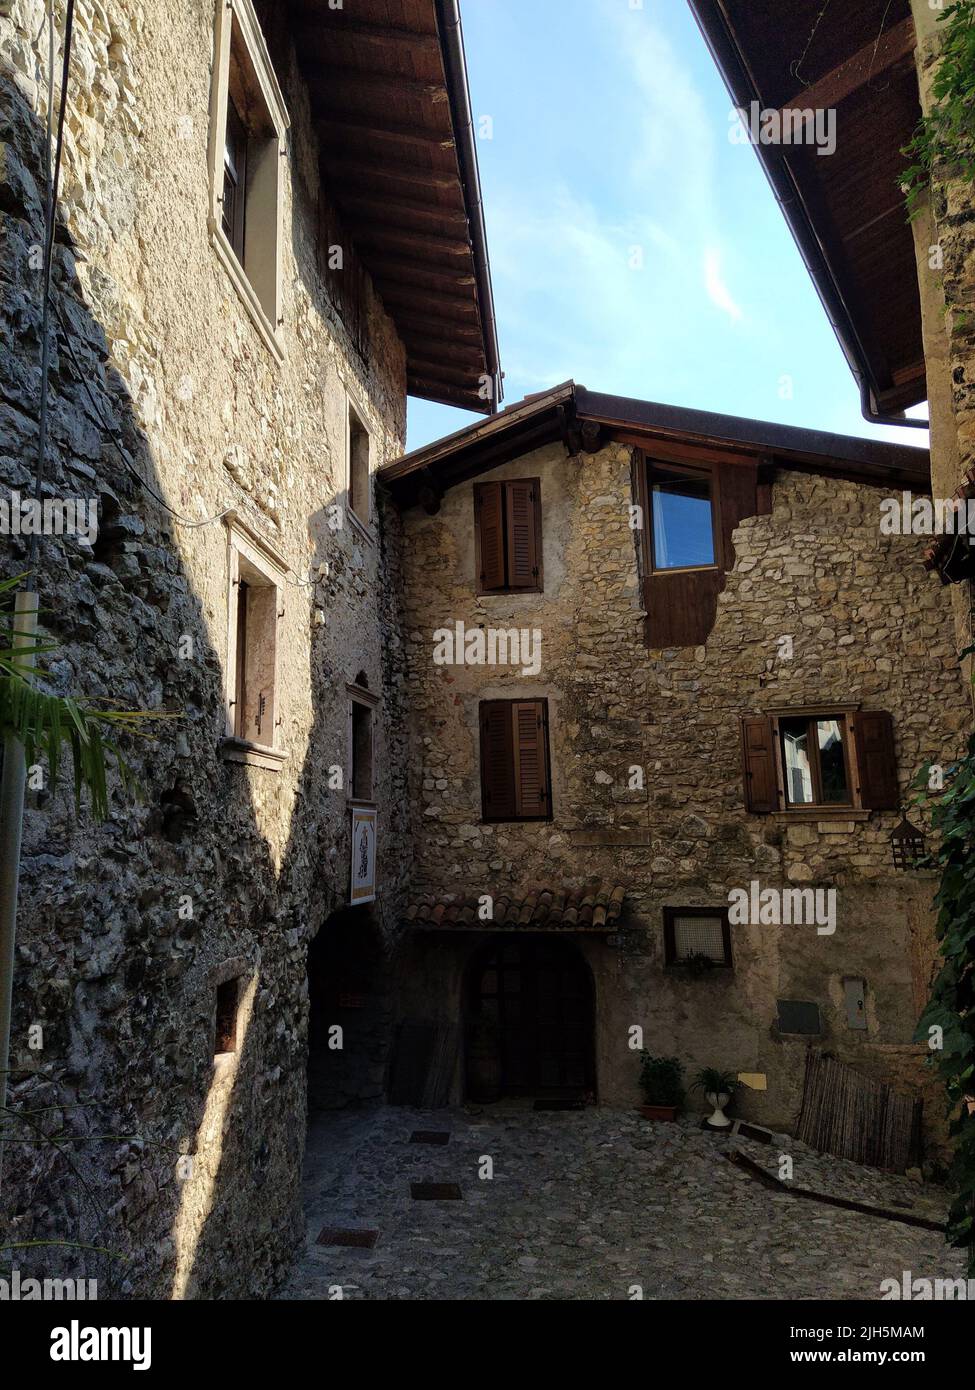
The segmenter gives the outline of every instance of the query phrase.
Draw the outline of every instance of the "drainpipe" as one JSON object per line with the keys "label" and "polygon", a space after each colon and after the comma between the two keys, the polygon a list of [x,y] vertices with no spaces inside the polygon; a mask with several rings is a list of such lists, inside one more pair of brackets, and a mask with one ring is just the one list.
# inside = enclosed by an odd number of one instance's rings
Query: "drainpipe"
{"label": "drainpipe", "polygon": [[494,391],[491,413],[497,413],[503,394],[503,387],[484,213],[460,12],[458,0],[437,0],[436,11],[454,127],[458,134],[457,151],[470,228],[487,365],[492,377]]}

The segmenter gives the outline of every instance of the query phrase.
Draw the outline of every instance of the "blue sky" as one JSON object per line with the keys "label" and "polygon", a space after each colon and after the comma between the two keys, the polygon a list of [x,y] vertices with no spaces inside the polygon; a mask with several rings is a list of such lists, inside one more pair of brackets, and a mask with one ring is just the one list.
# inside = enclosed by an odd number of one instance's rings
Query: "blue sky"
{"label": "blue sky", "polygon": [[[751,146],[729,141],[730,100],[684,0],[588,0],[461,0],[474,114],[493,118],[493,136],[478,141],[507,404],[569,378],[593,390],[911,444],[927,443],[924,431],[872,426],[862,419],[855,383]],[[463,411],[410,399],[408,449],[416,448],[478,418]]]}

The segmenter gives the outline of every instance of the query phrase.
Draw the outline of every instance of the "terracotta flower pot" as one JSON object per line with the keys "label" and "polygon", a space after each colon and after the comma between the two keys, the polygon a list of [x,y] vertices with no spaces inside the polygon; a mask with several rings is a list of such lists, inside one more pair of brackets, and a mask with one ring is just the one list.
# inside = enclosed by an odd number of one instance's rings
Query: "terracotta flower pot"
{"label": "terracotta flower pot", "polygon": [[638,1108],[645,1119],[656,1121],[672,1122],[676,1120],[679,1108],[675,1106],[643,1104]]}

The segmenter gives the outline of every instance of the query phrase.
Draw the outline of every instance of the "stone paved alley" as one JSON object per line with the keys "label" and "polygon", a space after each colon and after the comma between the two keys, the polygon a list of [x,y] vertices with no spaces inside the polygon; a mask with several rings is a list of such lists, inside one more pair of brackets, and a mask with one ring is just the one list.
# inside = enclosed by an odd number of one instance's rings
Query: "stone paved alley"
{"label": "stone paved alley", "polygon": [[[938,1233],[773,1192],[732,1166],[721,1152],[728,1145],[701,1131],[691,1119],[679,1125],[652,1125],[635,1113],[606,1111],[540,1112],[508,1102],[504,1107],[428,1112],[382,1107],[322,1116],[311,1127],[305,1174],[307,1247],[282,1298],[325,1299],[331,1286],[343,1285],[343,1297],[374,1299],[627,1299],[637,1283],[647,1299],[879,1298],[881,1281],[910,1269],[916,1277],[959,1278],[963,1272],[962,1254],[947,1249]],[[789,1140],[798,1185],[939,1219],[946,1206],[942,1190],[817,1154]],[[323,1227],[379,1230],[374,1249],[320,1247],[315,1240]],[[433,1201],[411,1199],[411,1182],[459,1183],[463,1200]],[[750,1142],[739,1146],[768,1168],[777,1162],[779,1149]],[[443,1147],[409,1142],[414,1130],[451,1132]],[[483,1155],[493,1158],[493,1179],[477,1176]]]}

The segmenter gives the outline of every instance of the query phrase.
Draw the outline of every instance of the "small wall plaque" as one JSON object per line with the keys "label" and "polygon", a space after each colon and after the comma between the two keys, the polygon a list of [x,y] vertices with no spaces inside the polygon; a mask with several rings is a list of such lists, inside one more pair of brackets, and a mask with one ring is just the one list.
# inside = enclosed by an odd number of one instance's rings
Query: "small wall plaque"
{"label": "small wall plaque", "polygon": [[819,1008],[816,1003],[807,1001],[777,1000],[778,1014],[777,1025],[780,1033],[794,1035],[819,1035],[823,1032]]}

